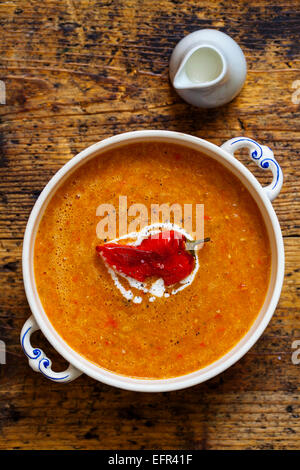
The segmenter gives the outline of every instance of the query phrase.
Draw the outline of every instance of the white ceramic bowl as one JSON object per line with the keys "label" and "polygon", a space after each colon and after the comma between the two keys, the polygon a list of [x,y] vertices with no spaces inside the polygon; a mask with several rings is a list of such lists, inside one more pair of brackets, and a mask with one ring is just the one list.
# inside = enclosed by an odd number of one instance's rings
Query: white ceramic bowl
{"label": "white ceramic bowl", "polygon": [[[24,324],[20,337],[22,346],[32,368],[53,381],[68,382],[84,373],[101,382],[123,389],[146,392],[158,392],[182,389],[205,381],[219,374],[237,361],[251,348],[261,335],[271,319],[280,296],[284,273],[284,250],[281,230],[271,202],[279,193],[283,182],[282,172],[271,151],[268,147],[260,145],[252,139],[238,137],[228,141],[220,147],[199,138],[176,132],[154,130],[130,132],[108,138],[89,147],[73,158],[56,173],[41,193],[32,210],[25,232],[23,248],[23,275],[26,294],[33,315]],[[60,336],[49,321],[38,296],[34,277],[33,258],[35,239],[39,223],[46,207],[58,187],[69,177],[72,172],[93,157],[109,150],[130,143],[145,142],[148,141],[158,141],[179,144],[202,152],[221,163],[239,178],[255,199],[266,225],[270,241],[272,257],[271,279],[264,304],[256,320],[246,335],[227,354],[208,366],[192,373],[174,378],[149,380],[133,378],[116,374],[105,370],[84,358],[69,346]],[[51,368],[51,362],[41,349],[33,347],[30,342],[30,336],[36,329],[40,329],[52,345],[71,365],[63,372],[54,372]],[[271,184],[263,188],[250,171],[233,156],[234,151],[242,147],[247,147],[251,158],[263,169],[270,169],[274,175]]]}

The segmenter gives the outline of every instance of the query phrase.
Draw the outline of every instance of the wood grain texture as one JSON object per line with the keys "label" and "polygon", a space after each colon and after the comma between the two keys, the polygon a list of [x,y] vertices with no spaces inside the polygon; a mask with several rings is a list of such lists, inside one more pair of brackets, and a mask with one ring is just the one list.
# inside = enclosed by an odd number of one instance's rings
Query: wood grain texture
{"label": "wood grain texture", "polygon": [[[300,449],[300,396],[299,377],[300,367],[291,363],[292,341],[300,339],[299,264],[300,217],[299,188],[300,163],[299,105],[292,102],[293,82],[300,79],[297,0],[223,2],[210,0],[105,0],[13,0],[0,3],[0,79],[6,81],[7,105],[0,105],[0,262],[1,284],[0,313],[0,338],[7,344],[7,365],[0,365],[0,449],[246,449]],[[206,383],[184,391],[158,394],[137,394],[114,389],[83,376],[68,385],[52,383],[30,370],[19,344],[19,331],[30,313],[22,286],[21,263],[22,238],[29,213],[40,192],[51,176],[78,151],[103,138],[120,132],[145,128],[177,130],[205,138],[217,144],[237,135],[246,135],[272,147],[285,174],[284,187],[274,206],[279,218],[285,240],[286,256],[286,278],[281,298],[273,319],[261,339],[242,360],[218,377]],[[199,110],[184,103],[171,88],[168,79],[168,62],[173,46],[186,34],[202,27],[217,28],[233,36],[244,50],[248,65],[247,82],[240,95],[231,103],[219,109]],[[66,365],[37,332],[36,341],[53,359],[57,369]],[[243,153],[238,157],[254,171],[263,185],[271,178],[254,167]]]}

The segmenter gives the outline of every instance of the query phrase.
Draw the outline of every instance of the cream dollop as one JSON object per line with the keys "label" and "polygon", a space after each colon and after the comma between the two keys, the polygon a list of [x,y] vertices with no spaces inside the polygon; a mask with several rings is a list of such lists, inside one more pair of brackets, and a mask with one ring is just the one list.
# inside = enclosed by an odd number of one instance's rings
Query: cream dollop
{"label": "cream dollop", "polygon": [[[180,281],[179,287],[165,286],[163,279],[160,278],[153,282],[148,281],[140,282],[122,273],[115,272],[106,262],[105,264],[112,279],[115,285],[125,299],[139,305],[144,299],[135,291],[141,291],[147,295],[143,297],[152,302],[159,298],[167,298],[178,293],[190,285],[193,281],[199,268],[199,263],[197,251],[196,249],[194,253],[195,259],[195,265],[193,271],[184,279]],[[164,230],[173,230],[182,234],[188,241],[194,241],[193,237],[182,228],[173,223],[157,223],[145,227],[139,232],[133,232],[110,241],[112,243],[122,240],[131,240],[127,245],[139,246],[143,240]]]}

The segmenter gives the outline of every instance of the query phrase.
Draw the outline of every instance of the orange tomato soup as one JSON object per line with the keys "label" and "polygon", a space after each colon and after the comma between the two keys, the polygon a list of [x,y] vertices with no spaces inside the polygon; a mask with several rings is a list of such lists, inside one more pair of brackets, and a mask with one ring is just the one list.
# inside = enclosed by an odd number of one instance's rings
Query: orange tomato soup
{"label": "orange tomato soup", "polygon": [[[271,260],[269,242],[265,226],[255,201],[238,179],[220,164],[201,153],[178,145],[151,142],[127,145],[94,158],[75,171],[56,192],[47,207],[38,229],[35,243],[34,264],[37,289],[46,314],[61,337],[76,351],[89,360],[106,369],[123,375],[142,378],[169,378],[189,373],[212,363],[229,351],[248,331],[262,307],[269,283]],[[128,204],[143,203],[150,210],[151,204],[204,204],[205,216],[205,236],[211,239],[198,253],[200,267],[193,282],[186,288],[175,295],[159,298],[152,302],[139,291],[144,300],[138,304],[126,299],[116,287],[101,258],[96,255],[95,246],[104,243],[97,238],[96,229],[99,219],[95,209],[102,203],[114,204],[118,218],[119,195],[128,195]]]}

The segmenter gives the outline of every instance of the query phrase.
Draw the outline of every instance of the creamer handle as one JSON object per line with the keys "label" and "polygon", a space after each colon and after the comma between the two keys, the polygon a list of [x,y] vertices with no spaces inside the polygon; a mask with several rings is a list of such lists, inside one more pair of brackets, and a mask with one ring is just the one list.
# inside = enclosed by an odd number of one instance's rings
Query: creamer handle
{"label": "creamer handle", "polygon": [[75,379],[83,373],[70,364],[66,370],[62,372],[54,372],[51,368],[52,362],[44,353],[41,349],[37,348],[33,348],[31,344],[30,339],[31,334],[40,329],[33,315],[25,322],[20,335],[20,339],[23,350],[25,354],[28,358],[29,364],[34,371],[42,373],[44,376],[53,381],[66,383],[71,381]]}
{"label": "creamer handle", "polygon": [[269,147],[259,144],[252,139],[241,136],[228,140],[220,147],[232,155],[234,155],[235,151],[241,148],[245,147],[249,149],[249,154],[252,160],[254,160],[259,167],[265,170],[267,169],[271,169],[273,175],[273,179],[271,183],[267,186],[262,188],[263,190],[271,201],[275,199],[278,195],[282,187],[283,181],[283,174],[281,168],[276,160],[272,151]]}

